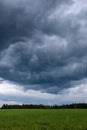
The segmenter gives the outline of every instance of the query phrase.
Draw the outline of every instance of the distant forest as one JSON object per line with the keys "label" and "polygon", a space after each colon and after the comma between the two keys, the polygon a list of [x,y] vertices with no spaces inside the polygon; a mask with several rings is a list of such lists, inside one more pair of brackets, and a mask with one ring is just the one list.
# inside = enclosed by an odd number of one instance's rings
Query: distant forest
{"label": "distant forest", "polygon": [[41,105],[43,104],[38,105],[28,104],[17,105],[13,105],[3,104],[4,105],[0,108],[3,109],[87,109],[87,103],[74,103],[76,104],[72,104],[60,105]]}

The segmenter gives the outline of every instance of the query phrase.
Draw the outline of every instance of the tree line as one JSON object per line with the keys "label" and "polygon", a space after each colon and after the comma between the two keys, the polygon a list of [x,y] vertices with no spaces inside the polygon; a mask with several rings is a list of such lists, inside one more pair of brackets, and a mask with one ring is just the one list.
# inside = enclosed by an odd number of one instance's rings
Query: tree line
{"label": "tree line", "polygon": [[58,105],[48,105],[38,104],[40,105],[26,104],[19,105],[17,104],[15,105],[3,104],[4,105],[0,108],[3,109],[87,109],[87,103],[75,103],[73,104]]}

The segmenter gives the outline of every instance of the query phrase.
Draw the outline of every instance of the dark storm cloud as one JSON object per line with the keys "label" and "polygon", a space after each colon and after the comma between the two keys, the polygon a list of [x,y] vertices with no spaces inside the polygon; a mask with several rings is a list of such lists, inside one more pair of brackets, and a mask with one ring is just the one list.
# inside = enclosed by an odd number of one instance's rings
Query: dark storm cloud
{"label": "dark storm cloud", "polygon": [[[0,56],[0,77],[23,85],[25,86],[25,89],[32,89],[44,91],[52,93],[56,93],[65,88],[71,87],[74,81],[80,80],[87,77],[87,60],[86,62],[87,56],[87,43],[86,32],[87,34],[86,25],[87,25],[86,20],[86,9],[81,12],[75,13],[71,9],[75,3],[68,0],[65,3],[65,0],[47,0],[49,1],[39,0],[34,1],[29,0],[24,2],[19,0],[12,3],[10,0],[5,0],[4,2],[0,2],[0,19],[1,17],[0,24],[0,47],[1,51]],[[71,11],[71,13],[68,12]]]}
{"label": "dark storm cloud", "polygon": [[[1,45],[0,48],[3,48],[9,46],[10,42],[18,41],[23,40],[27,37],[31,37],[34,33],[34,31],[39,29],[41,28],[38,26],[43,26],[42,23],[43,25],[42,21],[44,21],[46,16],[56,7],[56,3],[59,7],[63,2],[64,4],[64,0],[60,1],[54,0],[36,0],[37,1],[31,0],[33,1],[29,0],[18,0],[14,2],[15,1],[8,0],[4,0],[6,1],[0,1],[0,41]],[[68,3],[69,0],[67,0]]]}

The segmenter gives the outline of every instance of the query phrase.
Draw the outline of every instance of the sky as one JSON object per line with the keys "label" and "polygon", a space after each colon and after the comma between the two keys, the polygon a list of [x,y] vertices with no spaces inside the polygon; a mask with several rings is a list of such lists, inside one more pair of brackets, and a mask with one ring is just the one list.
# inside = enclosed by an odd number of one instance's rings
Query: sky
{"label": "sky", "polygon": [[50,105],[57,104],[76,103],[87,102],[87,0],[14,0],[0,0],[0,106],[3,104],[46,104]]}

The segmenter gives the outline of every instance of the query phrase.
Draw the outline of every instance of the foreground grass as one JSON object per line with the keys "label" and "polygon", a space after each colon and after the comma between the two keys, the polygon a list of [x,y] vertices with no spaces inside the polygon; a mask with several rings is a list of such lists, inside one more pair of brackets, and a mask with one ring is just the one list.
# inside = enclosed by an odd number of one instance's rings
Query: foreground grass
{"label": "foreground grass", "polygon": [[52,110],[48,110],[30,109],[18,109],[16,110],[0,110],[0,130],[87,130],[87,110],[83,109],[82,110],[80,109],[77,110],[76,108],[74,111],[74,109]]}

